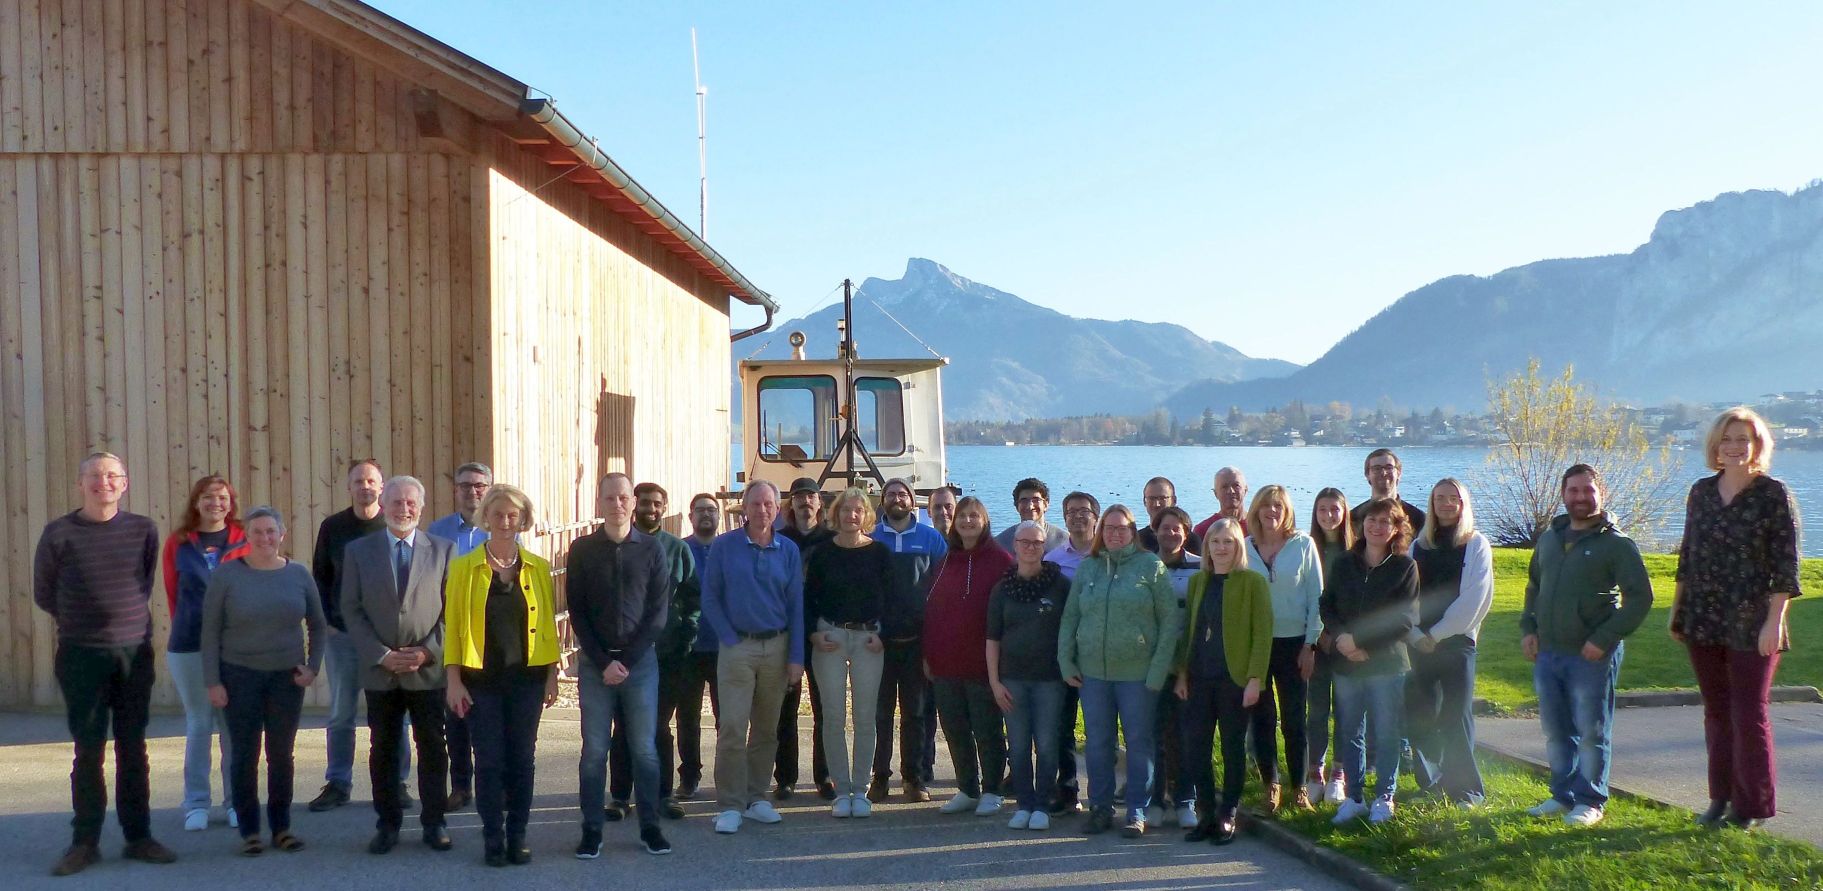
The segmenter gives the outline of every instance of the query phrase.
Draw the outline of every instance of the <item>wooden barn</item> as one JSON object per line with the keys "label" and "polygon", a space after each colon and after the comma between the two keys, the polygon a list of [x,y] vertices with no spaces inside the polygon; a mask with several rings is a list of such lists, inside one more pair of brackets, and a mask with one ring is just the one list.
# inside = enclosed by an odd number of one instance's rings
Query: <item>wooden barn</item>
{"label": "wooden barn", "polygon": [[[693,493],[728,484],[730,309],[737,301],[773,312],[774,304],[525,85],[355,0],[0,0],[0,554],[0,589],[6,597],[0,645],[0,706],[54,705],[59,698],[51,670],[54,630],[31,600],[31,554],[45,522],[77,506],[76,463],[97,448],[123,454],[131,476],[126,505],[170,530],[194,478],[220,471],[239,489],[243,509],[270,502],[291,518],[290,551],[308,560],[317,522],[345,505],[344,468],[364,456],[428,482],[432,518],[452,509],[448,475],[459,462],[478,459],[530,493],[543,525],[561,528],[593,514],[593,480],[615,468],[666,486],[678,507]],[[163,589],[154,593],[158,646],[166,637]]]}

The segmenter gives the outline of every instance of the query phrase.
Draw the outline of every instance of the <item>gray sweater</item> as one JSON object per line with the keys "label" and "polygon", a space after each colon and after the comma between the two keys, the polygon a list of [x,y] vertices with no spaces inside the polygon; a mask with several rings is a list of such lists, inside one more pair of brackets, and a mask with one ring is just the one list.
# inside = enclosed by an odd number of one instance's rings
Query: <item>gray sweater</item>
{"label": "gray sweater", "polygon": [[278,671],[306,664],[314,674],[322,664],[326,624],[316,584],[307,565],[293,560],[276,570],[258,570],[239,559],[223,564],[211,574],[203,605],[201,651],[205,683],[210,686],[220,685],[220,666],[224,662],[255,670]]}

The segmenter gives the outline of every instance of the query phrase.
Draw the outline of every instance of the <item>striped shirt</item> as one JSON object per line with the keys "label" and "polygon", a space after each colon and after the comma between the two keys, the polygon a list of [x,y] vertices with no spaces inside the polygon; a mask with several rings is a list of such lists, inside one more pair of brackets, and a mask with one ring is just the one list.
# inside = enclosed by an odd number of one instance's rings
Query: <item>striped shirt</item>
{"label": "striped shirt", "polygon": [[34,601],[56,620],[59,642],[94,647],[132,646],[150,640],[152,622],[149,601],[158,560],[159,533],[150,518],[122,511],[106,522],[88,521],[78,510],[50,522],[41,535],[34,562]]}

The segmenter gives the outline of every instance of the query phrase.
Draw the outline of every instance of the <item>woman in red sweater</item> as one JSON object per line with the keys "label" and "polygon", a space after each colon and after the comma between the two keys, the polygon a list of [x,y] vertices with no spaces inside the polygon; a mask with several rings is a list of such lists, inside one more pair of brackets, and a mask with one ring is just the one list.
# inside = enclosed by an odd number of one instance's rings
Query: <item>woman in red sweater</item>
{"label": "woman in red sweater", "polygon": [[926,605],[923,641],[925,670],[931,682],[940,725],[947,740],[957,775],[959,793],[941,807],[941,813],[954,814],[972,810],[979,815],[994,815],[1003,803],[1006,742],[1002,717],[989,684],[985,651],[989,594],[994,585],[1015,562],[992,538],[986,506],[977,498],[966,497],[957,502],[954,520],[946,537],[950,547],[935,576]]}

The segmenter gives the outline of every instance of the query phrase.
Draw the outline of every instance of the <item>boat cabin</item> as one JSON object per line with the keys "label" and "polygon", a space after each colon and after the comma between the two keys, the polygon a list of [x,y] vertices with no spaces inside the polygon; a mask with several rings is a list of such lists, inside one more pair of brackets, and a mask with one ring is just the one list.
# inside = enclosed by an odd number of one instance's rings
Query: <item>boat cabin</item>
{"label": "boat cabin", "polygon": [[[744,360],[740,366],[742,401],[743,484],[765,479],[786,492],[798,477],[817,478],[823,491],[835,491],[853,483],[877,493],[887,480],[903,477],[922,496],[947,482],[941,391],[941,371],[948,361],[941,358],[865,359],[803,359],[801,348],[792,359]],[[857,449],[844,442],[848,418],[852,416]],[[801,344],[801,335],[793,335],[793,345]]]}

